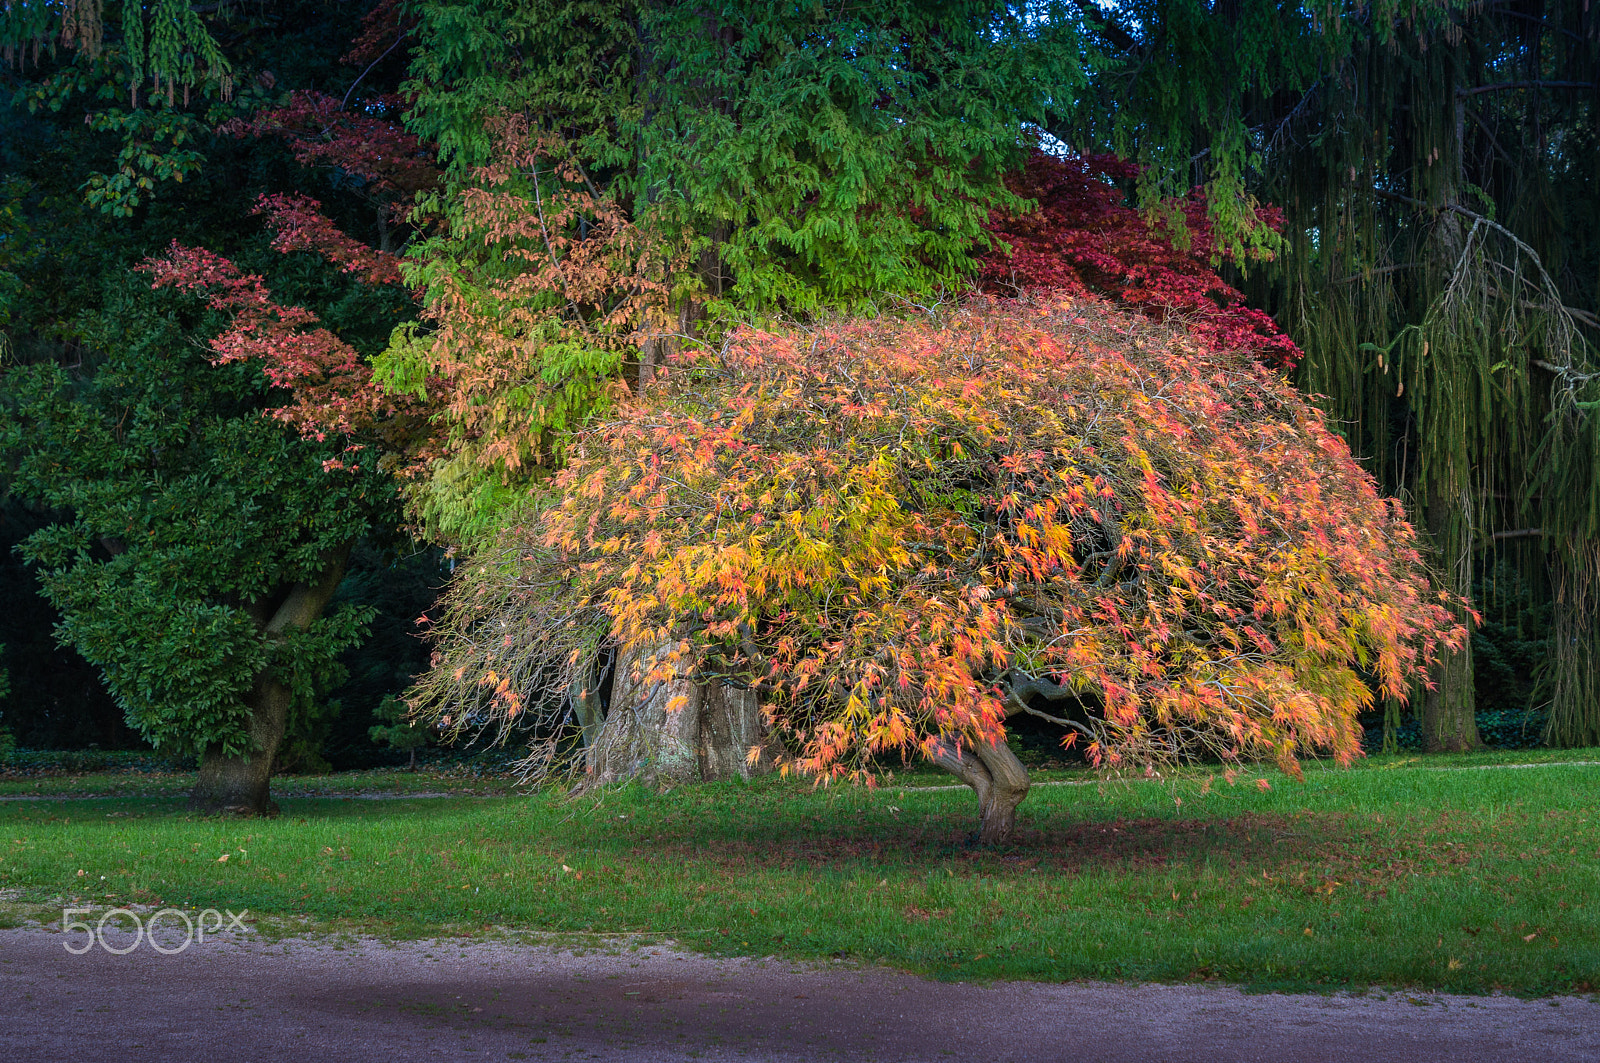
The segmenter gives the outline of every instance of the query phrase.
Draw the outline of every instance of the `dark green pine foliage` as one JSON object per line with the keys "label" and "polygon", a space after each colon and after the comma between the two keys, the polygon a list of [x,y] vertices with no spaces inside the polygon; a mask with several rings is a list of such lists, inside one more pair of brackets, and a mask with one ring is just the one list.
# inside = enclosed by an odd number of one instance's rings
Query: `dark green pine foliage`
{"label": "dark green pine foliage", "polygon": [[334,606],[346,604],[372,611],[368,636],[359,645],[346,650],[339,659],[350,675],[336,692],[341,706],[324,748],[326,757],[338,771],[395,764],[395,754],[374,744],[371,727],[394,724],[395,701],[429,665],[429,647],[424,637],[428,614],[451,575],[442,549],[419,546],[399,539],[386,542],[380,537],[359,544],[351,555],[346,575],[333,601]]}
{"label": "dark green pine foliage", "polygon": [[1046,122],[1053,102],[1069,98],[1084,83],[1074,34],[1054,4],[1032,10],[972,0],[802,3],[561,3],[512,0],[435,0],[420,4],[411,128],[440,147],[460,183],[495,153],[491,117],[522,113],[562,137],[600,190],[622,202],[637,222],[664,236],[692,233],[694,297],[768,311],[849,305],[891,293],[925,293],[965,278],[987,209],[1013,203],[1000,180],[1029,146],[1024,124]]}
{"label": "dark green pine foliage", "polygon": [[416,750],[427,747],[432,733],[428,726],[408,718],[410,709],[399,697],[389,696],[382,701],[375,714],[382,722],[369,728],[369,739],[376,744],[386,745],[396,752],[409,754],[408,769],[415,770]]}
{"label": "dark green pine foliage", "polygon": [[[1577,0],[1522,5],[1401,2],[1299,6],[1244,1],[1214,6],[1194,0],[1152,0],[1085,15],[1085,24],[1112,55],[1099,96],[1062,135],[1125,145],[1160,171],[1146,176],[1147,191],[1168,192],[1204,180],[1225,197],[1239,186],[1283,207],[1288,218],[1280,270],[1250,277],[1246,288],[1267,303],[1306,351],[1298,381],[1324,404],[1389,492],[1404,498],[1428,538],[1445,585],[1465,596],[1495,559],[1511,563],[1553,608],[1553,637],[1542,689],[1549,704],[1548,740],[1561,744],[1600,744],[1600,494],[1596,408],[1600,229],[1593,224],[1600,187],[1600,12]],[[1477,745],[1471,649],[1441,661],[1420,704],[1426,748],[1463,749]],[[1248,194],[1212,203],[1247,224]]]}
{"label": "dark green pine foliage", "polygon": [[[10,368],[0,412],[0,450],[13,472],[12,489],[26,501],[57,514],[56,522],[30,535],[20,547],[63,619],[56,633],[100,670],[132,727],[161,750],[210,758],[270,761],[283,734],[304,728],[303,714],[318,712],[318,696],[344,678],[336,656],[358,639],[368,614],[355,608],[321,611],[330,597],[352,545],[393,508],[393,486],[376,472],[325,472],[323,462],[339,453],[337,443],[311,443],[263,413],[271,397],[258,365],[212,366],[202,339],[222,325],[213,315],[198,318],[189,299],[147,291],[143,277],[131,276],[108,292],[102,311],[85,318],[84,349],[106,353],[95,373],[78,377],[52,362]],[[264,703],[280,705],[284,717],[262,732]]]}

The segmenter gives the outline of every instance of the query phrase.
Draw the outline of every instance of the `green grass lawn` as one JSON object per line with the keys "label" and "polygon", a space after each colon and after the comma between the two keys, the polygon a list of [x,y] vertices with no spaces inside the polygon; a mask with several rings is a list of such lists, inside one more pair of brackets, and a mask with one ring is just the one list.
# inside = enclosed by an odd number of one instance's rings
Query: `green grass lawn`
{"label": "green grass lawn", "polygon": [[[22,780],[0,789],[46,799],[0,802],[0,920],[60,922],[60,906],[164,905],[249,911],[263,930],[349,931],[399,937],[517,932],[653,935],[712,952],[859,959],[952,979],[1224,980],[1264,988],[1419,986],[1462,991],[1595,992],[1600,984],[1600,767],[1600,750],[1559,754],[1373,758],[1355,771],[1313,766],[1301,783],[1269,773],[1270,789],[1201,778],[1095,784],[1084,773],[1056,772],[1032,792],[1022,807],[1016,844],[999,851],[967,848],[977,809],[969,791],[927,788],[949,777],[909,772],[876,791],[779,780],[682,788],[660,795],[631,788],[577,800],[469,778],[381,773],[276,783],[283,814],[275,820],[204,819],[183,812],[184,775],[148,779],[147,797],[103,789],[110,780]],[[358,793],[465,789],[477,795],[359,801]],[[49,800],[45,782],[66,791],[127,794],[86,800]],[[1476,770],[1476,766],[1537,761],[1545,767]]]}

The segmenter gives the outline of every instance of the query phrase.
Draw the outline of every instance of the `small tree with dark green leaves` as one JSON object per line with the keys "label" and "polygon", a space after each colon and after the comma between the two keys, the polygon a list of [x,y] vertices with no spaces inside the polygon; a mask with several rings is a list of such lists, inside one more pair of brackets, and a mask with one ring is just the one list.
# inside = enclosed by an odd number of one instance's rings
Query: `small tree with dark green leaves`
{"label": "small tree with dark green leaves", "polygon": [[369,728],[369,736],[374,743],[381,745],[386,744],[397,752],[406,752],[410,754],[408,770],[414,771],[416,766],[416,750],[428,746],[430,731],[427,727],[417,726],[416,721],[408,718],[409,708],[403,700],[392,695],[384,698],[374,713],[378,718],[387,722]]}

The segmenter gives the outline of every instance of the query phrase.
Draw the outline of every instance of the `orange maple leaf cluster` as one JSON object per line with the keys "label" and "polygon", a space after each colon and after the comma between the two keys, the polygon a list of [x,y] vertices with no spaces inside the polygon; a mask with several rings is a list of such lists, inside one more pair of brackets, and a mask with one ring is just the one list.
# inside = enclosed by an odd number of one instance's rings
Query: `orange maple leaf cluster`
{"label": "orange maple leaf cluster", "polygon": [[951,315],[910,320],[850,320],[814,329],[738,330],[715,362],[675,369],[669,382],[580,439],[547,502],[507,533],[501,556],[486,554],[451,593],[430,694],[509,721],[509,707],[482,695],[482,675],[518,675],[518,711],[539,703],[555,725],[568,691],[603,645],[649,649],[665,672],[687,670],[704,681],[756,686],[803,770],[825,776],[860,770],[875,753],[998,740],[1024,680],[1071,693],[1087,716],[1090,759],[1113,766],[1204,754],[1230,762],[1268,755],[1293,770],[1297,755],[1322,750],[1345,762],[1360,753],[1356,714],[1378,694],[1402,699],[1442,645],[1459,645],[1466,634],[1427,583],[1410,527],[1309,404],[1246,353],[1224,350],[1096,299],[975,300]]}

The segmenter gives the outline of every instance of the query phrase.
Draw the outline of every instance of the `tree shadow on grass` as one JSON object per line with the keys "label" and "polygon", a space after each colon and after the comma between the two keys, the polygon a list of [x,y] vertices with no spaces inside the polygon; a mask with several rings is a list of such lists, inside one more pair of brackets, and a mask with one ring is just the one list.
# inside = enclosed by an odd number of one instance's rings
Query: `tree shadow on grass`
{"label": "tree shadow on grass", "polygon": [[1093,869],[1126,872],[1205,864],[1233,867],[1269,867],[1337,859],[1368,840],[1356,837],[1344,813],[1288,816],[1253,812],[1227,818],[1134,818],[1062,823],[1019,829],[1011,842],[1003,847],[972,847],[968,816],[927,816],[922,823],[877,823],[870,832],[846,823],[833,833],[803,822],[769,819],[744,831],[711,831],[690,826],[682,831],[655,830],[643,837],[613,839],[610,847],[620,856],[671,861],[706,862],[746,870],[849,869],[862,866],[896,866],[912,872],[956,865],[978,874],[1035,870],[1069,874]]}

